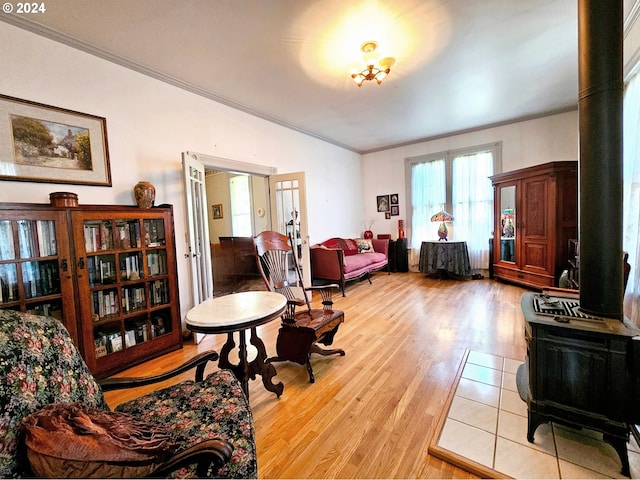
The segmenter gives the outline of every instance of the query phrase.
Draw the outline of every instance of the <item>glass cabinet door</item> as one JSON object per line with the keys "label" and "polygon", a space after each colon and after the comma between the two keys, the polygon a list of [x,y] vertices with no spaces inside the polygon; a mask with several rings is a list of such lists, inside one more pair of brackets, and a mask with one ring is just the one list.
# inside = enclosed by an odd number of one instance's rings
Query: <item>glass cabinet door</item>
{"label": "glass cabinet door", "polygon": [[74,238],[78,260],[78,293],[81,312],[85,358],[90,369],[99,378],[118,370],[130,363],[175,344],[181,333],[175,326],[174,318],[179,318],[175,305],[178,301],[175,280],[171,275],[171,267],[176,264],[171,235],[167,235],[171,217],[164,211],[154,209],[129,213],[115,212],[74,212],[72,216]]}
{"label": "glass cabinet door", "polygon": [[66,218],[62,212],[15,211],[9,212],[2,210],[0,224],[0,308],[17,310],[38,315],[51,316],[59,320],[67,327],[73,338],[77,341],[77,329],[75,317],[74,297],[67,234]]}
{"label": "glass cabinet door", "polygon": [[511,186],[500,187],[500,252],[500,261],[516,263],[516,185],[509,185]]}

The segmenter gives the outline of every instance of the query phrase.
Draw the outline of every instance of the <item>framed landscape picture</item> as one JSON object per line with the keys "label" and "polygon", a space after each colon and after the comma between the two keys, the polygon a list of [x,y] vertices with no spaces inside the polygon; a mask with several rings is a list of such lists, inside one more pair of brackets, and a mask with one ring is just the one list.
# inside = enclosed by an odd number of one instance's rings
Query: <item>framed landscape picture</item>
{"label": "framed landscape picture", "polygon": [[88,185],[111,186],[111,179],[105,118],[0,95],[0,180],[58,183]]}

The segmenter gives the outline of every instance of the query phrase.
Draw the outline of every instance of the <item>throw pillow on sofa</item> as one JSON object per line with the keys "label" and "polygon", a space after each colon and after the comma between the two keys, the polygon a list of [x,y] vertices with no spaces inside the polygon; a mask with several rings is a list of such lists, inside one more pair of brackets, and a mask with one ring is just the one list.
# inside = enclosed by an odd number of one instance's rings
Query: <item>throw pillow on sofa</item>
{"label": "throw pillow on sofa", "polygon": [[356,241],[358,248],[358,253],[375,253],[372,240],[370,239],[361,238],[357,238]]}
{"label": "throw pillow on sofa", "polygon": [[354,240],[350,239],[336,238],[332,238],[320,243],[324,246],[328,248],[335,248],[342,249],[345,256],[355,255],[355,254],[359,253],[357,244]]}

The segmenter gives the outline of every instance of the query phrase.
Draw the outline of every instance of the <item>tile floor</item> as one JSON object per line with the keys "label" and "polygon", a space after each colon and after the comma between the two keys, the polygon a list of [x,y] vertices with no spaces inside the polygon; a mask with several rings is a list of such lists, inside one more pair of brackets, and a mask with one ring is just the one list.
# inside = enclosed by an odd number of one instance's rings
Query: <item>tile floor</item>
{"label": "tile floor", "polygon": [[[517,369],[521,362],[497,356],[471,351],[468,356],[438,441],[438,446],[462,457],[472,460],[501,474],[515,478],[548,478],[552,479],[579,478],[625,478],[620,473],[620,461],[614,449],[601,440],[602,434],[586,430],[574,430],[563,426],[544,424],[535,431],[535,443],[529,443],[526,438],[527,422],[527,410],[517,391],[515,378]],[[640,449],[633,439],[628,448],[632,478],[640,478]]]}

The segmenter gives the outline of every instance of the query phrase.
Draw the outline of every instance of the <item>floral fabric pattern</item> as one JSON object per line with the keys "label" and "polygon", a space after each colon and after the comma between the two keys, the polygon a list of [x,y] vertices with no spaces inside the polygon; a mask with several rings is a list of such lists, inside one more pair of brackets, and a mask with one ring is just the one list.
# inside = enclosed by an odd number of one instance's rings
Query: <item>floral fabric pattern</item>
{"label": "floral fabric pattern", "polygon": [[0,478],[21,476],[24,472],[27,464],[25,449],[19,447],[20,432],[23,419],[48,404],[57,403],[83,402],[95,408],[108,409],[101,390],[77,350],[65,327],[56,319],[0,309]]}
{"label": "floral fabric pattern", "polygon": [[[190,381],[156,391],[118,406],[115,410],[127,413],[154,423],[162,424],[173,436],[173,441],[184,449],[206,439],[222,438],[230,442],[234,448],[231,461],[216,472],[209,472],[207,476],[215,478],[257,478],[257,460],[255,448],[253,418],[245,395],[232,372],[224,370],[210,374],[201,384]],[[174,471],[174,477],[183,478],[196,476],[193,468]]]}
{"label": "floral fabric pattern", "polygon": [[[22,477],[29,472],[25,444],[20,440],[24,418],[50,404],[79,402],[94,408],[109,410],[101,389],[89,370],[65,327],[56,319],[7,310],[0,310],[0,478]],[[257,462],[252,414],[246,397],[234,375],[228,371],[218,371],[199,383],[189,381],[165,388],[120,405],[117,410],[128,413],[164,428],[178,445],[177,452],[186,449],[202,440],[223,437],[234,446],[231,462],[215,472],[208,472],[210,477],[257,478]],[[173,471],[173,477],[195,477],[195,468]]]}

